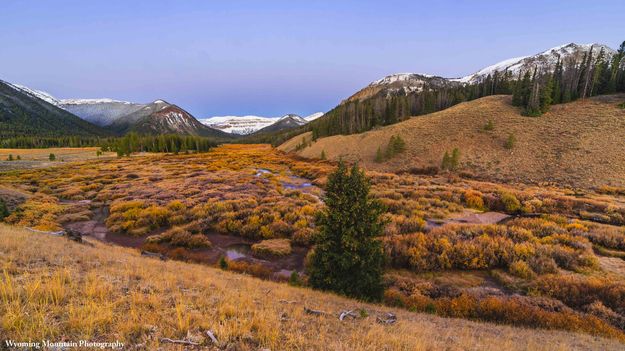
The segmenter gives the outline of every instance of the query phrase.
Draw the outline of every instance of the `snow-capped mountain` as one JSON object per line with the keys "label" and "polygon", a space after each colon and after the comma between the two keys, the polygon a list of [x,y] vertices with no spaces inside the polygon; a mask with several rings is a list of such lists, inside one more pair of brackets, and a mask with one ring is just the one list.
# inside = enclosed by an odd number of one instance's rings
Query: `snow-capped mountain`
{"label": "snow-capped mountain", "polygon": [[[297,126],[305,124],[324,115],[322,112],[318,112],[305,117],[301,117],[294,114],[290,114],[280,117],[264,117],[251,115],[243,116],[218,116],[199,120],[204,124],[213,128],[218,129],[231,134],[244,135],[251,134],[255,132],[279,122],[282,121],[282,126],[288,125]],[[285,123],[283,120],[290,117],[293,119],[293,123]]]}
{"label": "snow-capped mountain", "polygon": [[64,99],[59,101],[59,107],[60,107],[90,122],[100,126],[108,126],[118,119],[144,108],[147,104],[141,104],[123,101],[108,99]]}
{"label": "snow-capped mountain", "polygon": [[525,56],[508,59],[482,69],[472,74],[459,78],[444,78],[436,75],[415,73],[398,73],[387,76],[372,82],[343,102],[362,101],[374,96],[389,96],[398,94],[407,95],[421,92],[425,90],[434,90],[447,87],[478,83],[496,72],[503,74],[510,72],[513,79],[517,79],[520,73],[537,69],[543,73],[553,71],[558,61],[563,63],[572,62],[579,62],[592,51],[593,58],[597,59],[601,50],[608,60],[617,52],[604,44],[580,44],[570,43],[558,46],[531,56]]}
{"label": "snow-capped mountain", "polygon": [[59,106],[60,102],[50,94],[44,91],[32,89],[22,85],[11,83],[3,82],[12,88],[26,94],[39,99],[46,101],[46,102],[55,106]]}
{"label": "snow-capped mountain", "polygon": [[475,73],[464,77],[450,80],[465,83],[476,83],[497,72],[501,73],[508,72],[512,73],[513,77],[517,78],[519,74],[529,70],[537,69],[542,72],[546,72],[553,71],[558,61],[564,62],[571,60],[576,62],[580,62],[584,56],[592,51],[593,58],[597,58],[601,50],[608,60],[617,52],[604,44],[582,44],[570,43],[564,45],[558,46],[532,56],[525,56],[505,60],[490,66],[486,67]]}
{"label": "snow-capped mountain", "polygon": [[347,99],[347,101],[353,101],[357,100],[361,101],[381,93],[387,96],[395,94],[400,94],[407,95],[411,93],[418,93],[426,90],[435,89],[457,85],[458,83],[442,77],[427,74],[407,73],[398,73],[384,77],[373,82]]}
{"label": "snow-capped mountain", "polygon": [[294,114],[288,114],[278,119],[278,120],[274,123],[257,131],[256,133],[260,133],[275,132],[283,130],[295,128],[304,125],[308,123],[306,119],[298,115]]}
{"label": "snow-capped mountain", "polygon": [[319,118],[323,116],[325,114],[322,112],[317,112],[303,118],[307,121],[310,122]]}
{"label": "snow-capped mountain", "polygon": [[225,137],[228,134],[212,128],[201,123],[186,111],[175,105],[159,99],[152,102],[129,114],[122,116],[111,123],[108,128],[120,134],[124,134],[131,131],[143,134],[176,134]]}

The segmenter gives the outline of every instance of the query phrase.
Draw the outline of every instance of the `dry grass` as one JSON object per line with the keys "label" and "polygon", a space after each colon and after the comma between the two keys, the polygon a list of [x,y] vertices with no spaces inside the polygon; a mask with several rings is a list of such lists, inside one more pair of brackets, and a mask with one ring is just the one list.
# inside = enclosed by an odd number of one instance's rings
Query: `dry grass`
{"label": "dry grass", "polygon": [[[260,280],[207,267],[172,261],[166,262],[140,257],[136,251],[94,243],[93,247],[0,225],[0,270],[0,338],[70,340],[85,338],[100,341],[120,340],[139,349],[183,349],[178,346],[160,343],[159,339],[165,337],[193,340],[210,349],[214,347],[204,333],[210,329],[217,337],[220,349],[253,350],[268,348],[275,350],[439,350],[573,350],[618,350],[624,347],[618,341],[565,332],[534,330],[442,318],[364,303],[318,292]],[[399,317],[396,325],[386,326],[375,323],[375,316],[391,311]],[[355,320],[338,321],[338,313],[345,309],[360,309],[364,312]],[[303,306],[325,311],[327,315],[318,317],[304,313]]]}
{"label": "dry grass", "polygon": [[[302,156],[317,159],[323,150],[328,159],[335,160],[342,158],[359,161],[371,170],[395,171],[416,168],[439,167],[445,151],[457,148],[461,151],[460,170],[472,173],[480,177],[495,180],[531,182],[555,182],[562,184],[585,187],[608,185],[623,187],[625,183],[625,160],[622,156],[625,152],[625,144],[621,141],[625,132],[625,110],[618,108],[616,103],[624,98],[620,94],[593,98],[566,104],[552,106],[551,111],[538,118],[523,117],[510,103],[510,96],[492,96],[460,104],[445,110],[427,115],[415,117],[400,123],[360,134],[345,136],[334,136],[320,139],[297,153]],[[374,163],[377,148],[386,146],[392,135],[399,135],[406,141],[407,150],[393,159],[383,163]],[[297,136],[279,147],[284,151],[293,151],[303,136]],[[510,134],[515,135],[516,143],[512,149],[505,149],[504,144]],[[483,127],[488,120],[493,120],[494,130],[484,132]]]}
{"label": "dry grass", "polygon": [[[94,147],[88,147],[84,148],[56,148],[34,149],[4,149],[0,148],[0,171],[49,167],[63,164],[67,162],[81,161],[100,158],[102,159],[116,157],[116,153],[112,152],[104,152],[99,158],[96,153],[100,148]],[[52,162],[48,159],[51,153],[55,155],[56,160]],[[9,154],[13,156],[14,161],[7,161]],[[22,160],[17,160],[18,155]]]}
{"label": "dry grass", "polygon": [[286,239],[268,239],[252,245],[252,250],[256,255],[263,256],[286,256],[291,254],[292,250],[290,240]]}

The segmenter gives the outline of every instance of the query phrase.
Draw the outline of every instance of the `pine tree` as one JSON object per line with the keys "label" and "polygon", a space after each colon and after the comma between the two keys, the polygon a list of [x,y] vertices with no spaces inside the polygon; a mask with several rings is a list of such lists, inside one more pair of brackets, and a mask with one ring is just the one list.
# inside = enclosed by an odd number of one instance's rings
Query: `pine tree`
{"label": "pine tree", "polygon": [[3,199],[0,198],[0,221],[2,220],[9,215],[9,211],[7,206]]}
{"label": "pine tree", "polygon": [[540,93],[539,103],[540,107],[540,113],[544,113],[548,111],[552,103],[552,94],[554,82],[552,77],[549,77],[544,87]]}
{"label": "pine tree", "polygon": [[444,170],[450,170],[451,168],[451,159],[448,152],[446,150],[445,152],[442,161],[441,165],[441,169]]}
{"label": "pine tree", "polygon": [[321,160],[326,160],[326,155],[325,150],[322,150],[320,157]]}
{"label": "pine tree", "polygon": [[377,148],[376,155],[374,160],[376,163],[380,163],[383,162],[385,158],[380,146]]}
{"label": "pine tree", "polygon": [[56,159],[56,158],[55,154],[51,153],[49,155],[49,161],[55,161]]}
{"label": "pine tree", "polygon": [[317,224],[319,231],[309,267],[309,282],[314,288],[334,291],[341,294],[365,300],[380,300],[383,291],[382,278],[384,258],[382,243],[376,238],[382,233],[383,223],[380,217],[383,211],[380,204],[369,197],[370,184],[363,171],[355,165],[348,171],[344,163],[341,161],[336,171],[329,176],[325,198],[326,209],[318,217]]}
{"label": "pine tree", "polygon": [[450,159],[450,164],[451,170],[455,170],[459,167],[460,153],[459,149],[458,148],[454,148]]}

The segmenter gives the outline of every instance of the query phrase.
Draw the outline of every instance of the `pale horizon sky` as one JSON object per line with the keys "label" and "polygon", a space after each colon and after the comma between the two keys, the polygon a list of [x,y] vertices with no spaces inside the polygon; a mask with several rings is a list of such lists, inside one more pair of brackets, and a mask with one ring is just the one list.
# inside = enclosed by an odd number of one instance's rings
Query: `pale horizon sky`
{"label": "pale horizon sky", "polygon": [[370,82],[390,74],[401,72],[425,73],[448,77],[463,76],[505,59],[537,53],[565,43],[602,43],[616,49],[625,38],[625,1],[525,1],[515,4],[499,1],[443,1],[420,3],[413,1],[226,1],[150,1],[4,0],[0,6],[0,79],[48,92],[58,98],[105,98],[141,102],[163,99],[180,106],[199,118],[228,115],[280,116],[290,112],[304,115],[328,110]]}

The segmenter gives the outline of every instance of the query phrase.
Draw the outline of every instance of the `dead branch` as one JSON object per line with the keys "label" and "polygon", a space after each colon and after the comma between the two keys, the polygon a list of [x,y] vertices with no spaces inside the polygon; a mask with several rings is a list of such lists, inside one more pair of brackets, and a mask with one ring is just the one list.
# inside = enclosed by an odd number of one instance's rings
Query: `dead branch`
{"label": "dead branch", "polygon": [[213,343],[216,345],[218,344],[218,341],[212,331],[208,330],[207,329],[206,333]]}
{"label": "dead branch", "polygon": [[384,317],[386,318],[376,317],[376,320],[378,323],[390,325],[391,324],[395,324],[393,323],[397,322],[397,318],[395,314],[388,312]]}
{"label": "dead branch", "polygon": [[297,303],[297,301],[291,300],[284,300],[282,299],[277,302],[287,304],[293,304]]}
{"label": "dead branch", "polygon": [[157,258],[161,260],[166,261],[167,259],[168,258],[164,255],[160,253],[156,253],[148,251],[142,250],[141,253],[142,256]]}
{"label": "dead branch", "polygon": [[317,315],[317,316],[326,314],[326,312],[322,312],[324,311],[310,309],[306,307],[304,307],[304,312],[308,314]]}
{"label": "dead branch", "polygon": [[397,316],[390,312],[386,314],[385,313],[384,318],[380,317],[376,317],[376,319],[375,319],[378,323],[385,324],[395,324],[393,323],[397,322]]}
{"label": "dead branch", "polygon": [[47,234],[55,236],[62,236],[66,233],[65,232],[64,230],[58,231],[43,231],[34,229],[29,227],[26,227],[24,228],[28,230],[37,233]]}
{"label": "dead branch", "polygon": [[353,318],[351,319],[356,319],[357,317],[357,315],[352,311],[354,310],[351,310],[347,311],[342,311],[339,316],[339,320],[342,321],[346,318],[349,317]]}
{"label": "dead branch", "polygon": [[167,338],[159,338],[160,342],[166,343],[179,344],[195,346],[199,346],[200,344],[198,343],[186,340],[179,340]]}

